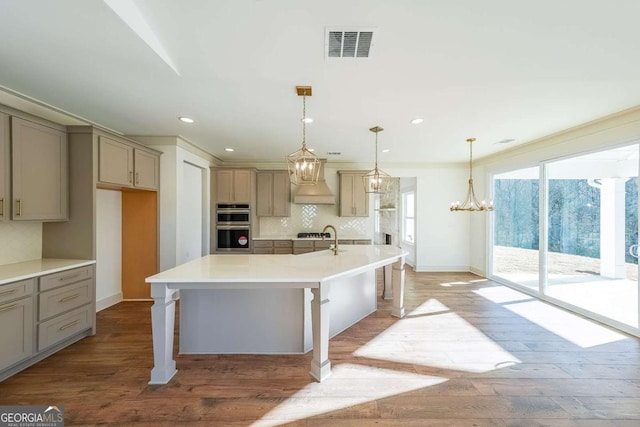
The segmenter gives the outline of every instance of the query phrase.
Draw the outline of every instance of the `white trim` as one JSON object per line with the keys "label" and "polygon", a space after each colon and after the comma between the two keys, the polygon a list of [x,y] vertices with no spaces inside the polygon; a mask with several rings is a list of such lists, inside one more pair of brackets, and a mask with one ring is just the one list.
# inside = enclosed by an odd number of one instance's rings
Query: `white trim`
{"label": "white trim", "polygon": [[99,312],[120,302],[123,301],[123,295],[121,291],[119,293],[106,297],[96,301],[96,313]]}
{"label": "white trim", "polygon": [[472,270],[470,266],[439,266],[421,265],[415,267],[415,272],[471,272]]}

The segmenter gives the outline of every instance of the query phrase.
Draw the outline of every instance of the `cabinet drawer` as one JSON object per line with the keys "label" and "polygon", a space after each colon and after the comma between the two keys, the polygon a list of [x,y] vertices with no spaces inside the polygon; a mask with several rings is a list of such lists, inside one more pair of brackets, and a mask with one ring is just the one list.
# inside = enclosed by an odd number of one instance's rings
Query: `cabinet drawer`
{"label": "cabinet drawer", "polygon": [[254,247],[254,249],[253,253],[256,254],[273,254],[273,248],[269,247],[268,248],[262,247]]}
{"label": "cabinet drawer", "polygon": [[269,240],[254,240],[253,243],[254,248],[271,248],[273,245],[273,241]]}
{"label": "cabinet drawer", "polygon": [[293,250],[293,254],[296,255],[312,252],[313,252],[313,248],[299,248],[295,247]]}
{"label": "cabinet drawer", "polygon": [[338,244],[341,245],[351,245],[355,242],[352,240],[338,240]]}
{"label": "cabinet drawer", "polygon": [[92,319],[91,314],[92,306],[89,305],[73,311],[64,315],[51,319],[38,325],[38,350],[41,351],[81,331],[91,328],[92,324]]}
{"label": "cabinet drawer", "polygon": [[273,253],[276,254],[292,254],[292,248],[290,247],[277,247],[273,249]]}
{"label": "cabinet drawer", "polygon": [[313,240],[309,240],[301,241],[299,240],[294,242],[294,248],[313,248],[314,244],[314,242]]}
{"label": "cabinet drawer", "polygon": [[358,245],[369,245],[371,244],[371,240],[355,240],[354,239],[353,244]]}
{"label": "cabinet drawer", "polygon": [[0,286],[0,304],[22,298],[29,295],[32,295],[35,288],[35,278],[9,284]]}
{"label": "cabinet drawer", "polygon": [[87,266],[64,271],[57,273],[41,277],[39,291],[45,291],[69,284],[88,279],[93,277],[93,266]]}
{"label": "cabinet drawer", "polygon": [[326,240],[324,241],[316,241],[314,246],[316,250],[323,249],[327,249],[334,243],[331,241]]}
{"label": "cabinet drawer", "polygon": [[93,282],[90,278],[81,282],[54,289],[47,292],[43,292],[38,296],[39,302],[39,320],[43,320],[89,303],[92,299],[92,294],[91,290]]}
{"label": "cabinet drawer", "polygon": [[274,248],[292,248],[293,244],[291,240],[275,240],[273,243]]}

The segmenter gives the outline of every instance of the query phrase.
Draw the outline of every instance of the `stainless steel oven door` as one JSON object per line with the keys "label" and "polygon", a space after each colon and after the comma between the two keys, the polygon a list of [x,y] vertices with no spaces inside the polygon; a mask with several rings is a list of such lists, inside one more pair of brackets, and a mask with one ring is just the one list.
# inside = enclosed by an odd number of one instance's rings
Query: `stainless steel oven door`
{"label": "stainless steel oven door", "polygon": [[250,223],[250,210],[222,210],[218,209],[216,213],[216,224],[229,224],[246,225]]}
{"label": "stainless steel oven door", "polygon": [[251,252],[250,227],[246,226],[216,226],[217,238],[216,251],[223,252]]}

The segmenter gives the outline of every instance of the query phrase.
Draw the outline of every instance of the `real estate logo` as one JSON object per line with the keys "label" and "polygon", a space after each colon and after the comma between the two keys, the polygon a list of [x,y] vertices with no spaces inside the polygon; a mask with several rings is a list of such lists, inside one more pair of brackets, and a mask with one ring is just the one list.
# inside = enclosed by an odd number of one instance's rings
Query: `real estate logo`
{"label": "real estate logo", "polygon": [[0,406],[0,427],[64,427],[64,406]]}

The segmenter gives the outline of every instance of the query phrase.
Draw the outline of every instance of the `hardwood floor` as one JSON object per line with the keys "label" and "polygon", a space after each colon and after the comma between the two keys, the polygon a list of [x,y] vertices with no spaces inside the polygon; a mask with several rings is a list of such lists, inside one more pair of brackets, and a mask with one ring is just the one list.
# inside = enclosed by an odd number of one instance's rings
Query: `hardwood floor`
{"label": "hardwood floor", "polygon": [[30,368],[0,383],[0,404],[64,405],[66,425],[149,425],[258,426],[267,425],[318,426],[572,426],[623,427],[640,425],[640,341],[599,325],[473,275],[464,273],[415,273],[407,269],[406,316],[402,321],[390,316],[390,302],[379,299],[379,310],[330,341],[333,375],[320,385],[308,375],[311,354],[279,356],[223,355],[177,356],[178,374],[167,386],[147,385],[152,364],[150,302],[124,302],[98,313],[98,335],[85,339]]}

